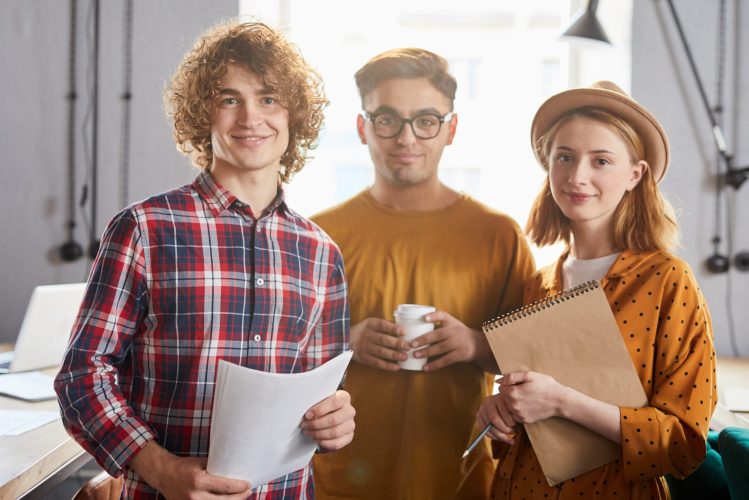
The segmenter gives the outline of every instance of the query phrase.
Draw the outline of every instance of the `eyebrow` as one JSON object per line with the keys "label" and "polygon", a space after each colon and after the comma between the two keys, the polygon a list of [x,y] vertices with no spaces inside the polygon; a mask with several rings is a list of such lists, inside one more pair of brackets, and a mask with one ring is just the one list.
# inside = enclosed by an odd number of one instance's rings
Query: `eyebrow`
{"label": "eyebrow", "polygon": [[[219,88],[218,95],[242,96],[238,90],[231,88],[225,87],[227,88]],[[259,95],[277,95],[276,90],[269,86],[264,86],[258,94]]]}
{"label": "eyebrow", "polygon": [[[603,149],[599,149],[597,150],[588,151],[590,152],[588,153],[601,154],[601,153],[614,155],[616,154],[612,151]],[[556,150],[561,150],[574,152],[575,150],[572,148],[568,146],[562,145],[555,147]]]}
{"label": "eyebrow", "polygon": [[240,94],[237,90],[229,88],[221,88],[218,93],[218,95],[224,95],[239,96]]}
{"label": "eyebrow", "polygon": [[[440,111],[435,108],[425,108],[417,110],[410,116],[417,116],[425,114],[434,114],[440,116],[444,115]],[[388,113],[397,115],[401,116],[399,112],[393,108],[388,106],[380,106],[374,110],[373,114],[384,113]]]}

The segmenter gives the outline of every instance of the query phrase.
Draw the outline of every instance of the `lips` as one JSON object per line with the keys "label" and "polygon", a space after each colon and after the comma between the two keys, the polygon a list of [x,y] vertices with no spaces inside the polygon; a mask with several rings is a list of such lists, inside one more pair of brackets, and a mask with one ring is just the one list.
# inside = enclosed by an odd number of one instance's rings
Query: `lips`
{"label": "lips", "polygon": [[594,195],[584,194],[586,193],[572,192],[565,192],[565,195],[570,198],[573,202],[584,202],[590,199],[594,198]]}
{"label": "lips", "polygon": [[422,155],[414,153],[407,153],[396,153],[391,155],[395,160],[401,163],[410,163],[416,161]]}
{"label": "lips", "polygon": [[247,142],[259,142],[265,139],[269,136],[247,135],[232,135],[233,138],[239,140]]}

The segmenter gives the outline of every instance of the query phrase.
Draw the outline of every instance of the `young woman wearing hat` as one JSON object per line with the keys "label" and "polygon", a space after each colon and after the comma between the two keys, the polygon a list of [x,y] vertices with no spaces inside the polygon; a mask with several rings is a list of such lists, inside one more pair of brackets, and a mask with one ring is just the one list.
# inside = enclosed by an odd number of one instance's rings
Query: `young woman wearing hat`
{"label": "young woman wearing hat", "polygon": [[[619,407],[588,397],[555,381],[552,377],[534,372],[506,373],[500,382],[500,393],[485,400],[476,416],[481,428],[492,423],[491,437],[502,442],[494,484],[495,498],[638,498],[669,498],[663,475],[688,476],[703,460],[709,423],[716,402],[715,363],[710,315],[689,265],[667,251],[677,244],[678,230],[672,210],[657,188],[668,166],[669,146],[666,134],[655,117],[611,82],[598,82],[587,88],[572,89],[549,98],[539,109],[533,121],[531,135],[536,157],[548,174],[532,208],[526,229],[532,241],[541,247],[562,240],[568,245],[556,264],[540,270],[526,284],[523,301],[527,304],[591,279],[600,279],[649,402],[644,408]],[[530,423],[550,417],[568,418],[622,445],[620,459],[550,488],[528,439],[519,423]]]}

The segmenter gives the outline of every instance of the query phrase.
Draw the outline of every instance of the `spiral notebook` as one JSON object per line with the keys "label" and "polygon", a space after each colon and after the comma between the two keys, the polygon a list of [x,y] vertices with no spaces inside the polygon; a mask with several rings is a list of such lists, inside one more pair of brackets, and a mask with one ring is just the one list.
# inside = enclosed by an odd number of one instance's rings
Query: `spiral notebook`
{"label": "spiral notebook", "polygon": [[[639,408],[645,406],[648,401],[602,288],[597,281],[590,281],[504,315],[484,324],[483,329],[502,373],[534,371],[550,375],[559,382],[592,397],[618,406]],[[619,445],[586,428],[566,419],[553,417],[524,426],[548,483],[553,486],[622,457]]]}

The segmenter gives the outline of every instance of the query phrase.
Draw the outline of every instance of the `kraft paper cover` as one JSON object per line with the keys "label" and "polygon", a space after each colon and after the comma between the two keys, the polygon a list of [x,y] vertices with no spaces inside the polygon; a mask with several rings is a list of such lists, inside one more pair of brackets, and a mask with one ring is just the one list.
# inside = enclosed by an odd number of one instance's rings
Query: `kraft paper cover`
{"label": "kraft paper cover", "polygon": [[[552,376],[559,382],[591,397],[621,407],[644,407],[648,401],[625,345],[615,319],[602,289],[597,281],[591,281],[505,315],[485,324],[483,328],[501,372],[535,371]],[[621,457],[621,446],[592,431],[569,420],[555,417],[524,426],[548,483],[552,486],[613,461]]]}

